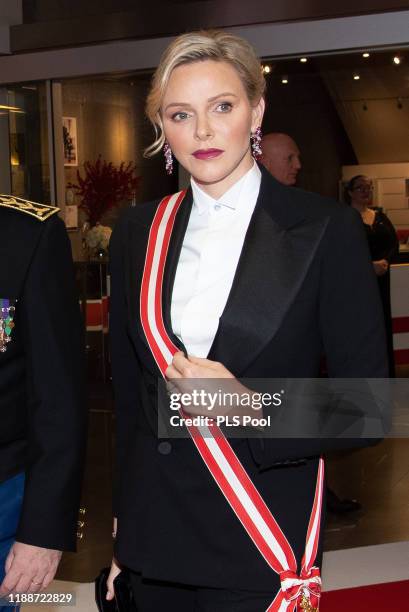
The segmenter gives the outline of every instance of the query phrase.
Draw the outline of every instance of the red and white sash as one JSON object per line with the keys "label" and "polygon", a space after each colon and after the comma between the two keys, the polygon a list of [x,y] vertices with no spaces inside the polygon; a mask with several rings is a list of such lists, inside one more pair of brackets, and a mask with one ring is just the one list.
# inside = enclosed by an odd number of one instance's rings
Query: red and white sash
{"label": "red and white sash", "polygon": [[[299,574],[297,570],[297,563],[291,546],[219,427],[213,424],[209,426],[189,426],[188,431],[199,453],[220,489],[250,537],[268,564],[280,576],[281,588],[266,612],[294,612],[301,609],[318,610],[321,591],[321,581],[319,568],[313,565],[316,557],[320,530],[324,475],[324,461],[320,458],[314,500],[307,533],[305,550]],[[160,202],[151,226],[141,287],[140,304],[140,313],[143,329],[153,355],[163,376],[175,353],[179,350],[170,339],[164,326],[162,314],[162,289],[165,265],[171,235],[176,215],[185,195],[184,191],[165,198]]]}

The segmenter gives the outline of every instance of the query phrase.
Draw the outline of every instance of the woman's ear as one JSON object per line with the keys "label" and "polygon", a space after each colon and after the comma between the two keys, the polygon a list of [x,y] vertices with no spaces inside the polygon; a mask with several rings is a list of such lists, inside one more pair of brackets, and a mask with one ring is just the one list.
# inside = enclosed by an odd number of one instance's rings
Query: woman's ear
{"label": "woman's ear", "polygon": [[252,123],[251,130],[253,133],[256,129],[256,128],[261,126],[264,113],[265,109],[265,101],[263,97],[261,97],[257,104],[252,108]]}

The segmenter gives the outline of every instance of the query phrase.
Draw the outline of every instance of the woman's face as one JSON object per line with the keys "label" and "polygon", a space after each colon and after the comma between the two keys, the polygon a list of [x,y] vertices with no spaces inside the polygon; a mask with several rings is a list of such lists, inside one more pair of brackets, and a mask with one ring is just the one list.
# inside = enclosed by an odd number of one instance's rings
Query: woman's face
{"label": "woman's face", "polygon": [[367,206],[371,205],[372,201],[372,194],[373,188],[372,183],[370,179],[366,177],[359,177],[354,183],[353,187],[350,191],[351,199],[351,203],[360,206]]}
{"label": "woman's face", "polygon": [[260,100],[256,106],[252,106],[248,98],[244,87],[235,69],[229,63],[206,60],[180,66],[173,70],[166,89],[161,109],[164,132],[167,140],[177,160],[194,178],[201,188],[214,198],[219,197],[226,191],[250,169],[253,163],[250,146],[250,135],[261,123],[264,110],[264,99]]}

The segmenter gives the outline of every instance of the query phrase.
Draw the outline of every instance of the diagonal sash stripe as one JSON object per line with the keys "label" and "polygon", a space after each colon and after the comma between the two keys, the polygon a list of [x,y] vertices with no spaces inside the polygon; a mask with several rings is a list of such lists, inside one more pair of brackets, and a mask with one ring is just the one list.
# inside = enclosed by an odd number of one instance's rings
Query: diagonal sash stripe
{"label": "diagonal sash stripe", "polygon": [[[203,434],[189,428],[193,440],[216,482],[263,556],[273,570],[279,573],[282,567],[290,569],[284,552],[273,533],[248,494],[240,479],[234,471],[217,442],[209,431]],[[276,554],[272,555],[273,550]]]}
{"label": "diagonal sash stripe", "polygon": [[[281,562],[281,567],[287,567],[295,572],[297,568],[297,563],[291,547],[276,521],[256,488],[242,465],[238,459],[231,446],[224,436],[220,429],[221,436],[217,438],[219,446],[223,448],[223,452],[232,468],[240,481],[245,490],[246,494],[255,506],[271,533],[275,533],[276,542],[279,549],[285,551],[286,557],[286,563]],[[278,560],[277,548],[272,551],[276,550],[275,554]]]}
{"label": "diagonal sash stripe", "polygon": [[[162,239],[159,232],[157,243],[157,249],[159,253],[157,275],[160,282],[156,284],[155,297],[155,315],[156,323],[160,336],[164,341],[172,356],[178,349],[170,340],[164,326],[162,306],[162,293],[164,272],[167,254],[169,247],[170,239],[173,228],[176,215],[187,191],[181,191],[170,198],[167,208],[167,214],[164,214],[163,221],[168,220],[166,226]],[[152,274],[150,281],[154,283],[155,278]],[[167,362],[170,363],[171,359]]]}
{"label": "diagonal sash stripe", "polygon": [[[164,267],[172,229],[177,211],[186,192],[180,192],[173,196],[165,198],[159,205],[152,224],[148,240],[148,246],[142,280],[141,290],[140,311],[142,326],[157,364],[163,376],[174,354],[178,349],[172,343],[165,331],[161,306],[161,296]],[[154,279],[160,280],[157,284]],[[153,320],[153,326],[149,322]]]}
{"label": "diagonal sash stripe", "polygon": [[312,511],[307,532],[305,553],[302,562],[302,571],[306,573],[310,570],[315,560],[317,554],[320,528],[323,492],[324,474],[324,463],[321,457],[319,464],[316,488]]}
{"label": "diagonal sash stripe", "polygon": [[[280,575],[281,588],[266,612],[295,612],[301,595],[313,599],[315,608],[318,609],[321,586],[319,569],[313,566],[317,553],[322,505],[324,474],[324,465],[322,457],[319,462],[315,495],[307,532],[305,551],[302,561],[301,576],[297,576],[297,564],[294,553],[288,541],[219,427],[213,424],[208,427],[187,427],[194,444],[218,486],[255,545],[271,568]],[[140,313],[143,330],[156,362],[163,377],[178,348],[174,345],[166,331],[163,320],[162,301],[163,277],[170,240],[176,215],[185,195],[183,191],[161,200],[155,215],[150,231],[140,293]]]}

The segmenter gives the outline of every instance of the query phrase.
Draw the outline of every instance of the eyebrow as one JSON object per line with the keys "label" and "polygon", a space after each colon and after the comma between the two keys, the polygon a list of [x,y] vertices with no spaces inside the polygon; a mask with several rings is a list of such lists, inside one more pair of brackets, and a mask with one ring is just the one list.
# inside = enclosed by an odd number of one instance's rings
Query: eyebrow
{"label": "eyebrow", "polygon": [[[223,92],[215,96],[208,98],[207,102],[211,103],[212,102],[213,102],[219,98],[228,96],[237,98],[238,96],[235,94],[231,92]],[[191,105],[187,103],[183,102],[176,102],[168,104],[164,110],[166,111],[168,109],[172,107],[190,107]]]}

